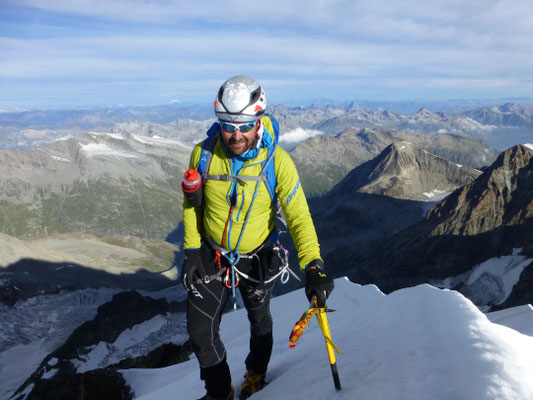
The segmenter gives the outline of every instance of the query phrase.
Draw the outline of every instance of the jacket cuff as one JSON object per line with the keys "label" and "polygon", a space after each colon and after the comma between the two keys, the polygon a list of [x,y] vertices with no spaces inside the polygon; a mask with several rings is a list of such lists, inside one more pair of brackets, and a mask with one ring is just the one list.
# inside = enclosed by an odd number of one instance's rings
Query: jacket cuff
{"label": "jacket cuff", "polygon": [[323,261],[319,259],[316,259],[312,261],[305,266],[305,271],[307,271],[309,269],[317,268],[321,270],[324,270],[324,265]]}

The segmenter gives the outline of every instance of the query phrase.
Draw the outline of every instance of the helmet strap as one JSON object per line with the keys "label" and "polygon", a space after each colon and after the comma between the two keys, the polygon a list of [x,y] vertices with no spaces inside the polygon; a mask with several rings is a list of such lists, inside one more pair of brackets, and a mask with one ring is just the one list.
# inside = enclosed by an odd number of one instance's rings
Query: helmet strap
{"label": "helmet strap", "polygon": [[258,122],[259,122],[259,126],[256,132],[255,139],[254,143],[252,144],[252,148],[259,148],[261,144],[262,137],[264,132],[264,127],[263,123],[261,119],[259,119]]}

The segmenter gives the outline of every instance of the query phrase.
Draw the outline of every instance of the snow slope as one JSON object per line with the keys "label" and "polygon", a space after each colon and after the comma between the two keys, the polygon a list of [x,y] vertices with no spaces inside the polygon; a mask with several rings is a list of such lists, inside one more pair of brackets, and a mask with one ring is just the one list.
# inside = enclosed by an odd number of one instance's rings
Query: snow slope
{"label": "snow slope", "polygon": [[[385,295],[372,285],[362,286],[350,283],[347,279],[338,279],[328,305],[338,311],[328,315],[333,340],[340,350],[337,363],[343,390],[337,393],[334,388],[323,338],[314,318],[293,350],[288,348],[288,336],[294,324],[308,305],[302,289],[272,300],[275,342],[272,359],[267,377],[271,382],[264,390],[254,395],[252,399],[378,399],[382,400],[493,399],[533,399],[533,338],[506,327],[493,323],[467,299],[457,292],[425,285],[404,289]],[[197,399],[204,394],[196,359],[188,362],[161,369],[142,369],[122,370],[123,375],[135,392],[137,400]],[[248,349],[249,328],[245,310],[225,314],[222,321],[221,334],[226,345],[234,386],[239,387],[245,372],[244,362]]]}
{"label": "snow slope", "polygon": [[529,304],[488,313],[487,316],[492,322],[509,327],[522,333],[533,337],[533,307]]}

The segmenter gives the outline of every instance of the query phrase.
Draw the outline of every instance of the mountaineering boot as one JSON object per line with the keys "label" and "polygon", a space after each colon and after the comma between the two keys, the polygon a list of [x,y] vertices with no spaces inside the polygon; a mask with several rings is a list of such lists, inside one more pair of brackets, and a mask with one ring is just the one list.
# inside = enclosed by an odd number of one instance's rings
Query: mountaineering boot
{"label": "mountaineering boot", "polygon": [[248,370],[245,375],[245,379],[240,389],[239,394],[239,399],[241,400],[249,398],[252,394],[258,392],[266,386],[265,377],[266,373],[260,374],[255,374]]}
{"label": "mountaineering boot", "polygon": [[212,396],[208,394],[205,395],[201,398],[198,400],[227,400],[234,399],[234,390],[233,386],[231,386],[231,390],[229,394],[225,397],[220,397]]}

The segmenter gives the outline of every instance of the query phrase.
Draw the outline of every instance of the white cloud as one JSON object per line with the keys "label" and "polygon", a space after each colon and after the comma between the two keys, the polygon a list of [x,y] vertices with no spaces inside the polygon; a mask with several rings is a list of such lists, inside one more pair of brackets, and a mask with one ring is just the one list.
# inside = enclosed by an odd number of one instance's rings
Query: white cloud
{"label": "white cloud", "polygon": [[[204,20],[207,28],[214,23],[232,23],[250,28],[263,25],[276,25],[280,31],[301,31],[301,26],[329,34],[356,33],[364,38],[371,36],[398,41],[415,38],[425,40],[462,40],[466,32],[477,33],[479,37],[488,35],[494,37],[520,34],[529,35],[533,30],[530,17],[533,13],[533,3],[528,0],[471,0],[467,2],[460,0],[442,0],[438,2],[430,2],[423,0],[409,0],[359,1],[343,0],[332,2],[320,0],[292,1],[272,0],[268,2],[251,2],[242,0],[214,1],[162,0],[158,1],[132,0],[49,0],[45,2],[37,0],[10,0],[14,4],[22,4],[48,11],[68,13],[120,21],[139,21],[169,23],[175,26],[188,21]],[[259,21],[249,16],[260,16]],[[197,26],[198,30],[205,27]]]}
{"label": "white cloud", "polygon": [[[301,35],[263,36],[260,48],[254,49],[256,39],[240,33],[207,33],[180,37],[171,36],[112,36],[95,40],[90,38],[44,39],[2,39],[0,45],[4,51],[5,58],[0,68],[0,76],[7,78],[64,77],[75,76],[126,79],[130,77],[149,79],[167,79],[178,74],[198,77],[222,69],[268,71],[276,75],[351,77],[386,76],[394,73],[407,74],[445,74],[478,75],[482,79],[487,76],[500,75],[504,66],[506,74],[518,73],[533,64],[533,54],[510,51],[506,48],[490,51],[468,48],[447,48],[431,49],[425,46],[415,46],[400,44],[376,44],[342,41],[330,38],[311,40]],[[231,44],[232,48],[252,49],[245,52],[248,56],[236,66],[234,58],[227,56],[227,47],[220,48],[220,42]]]}
{"label": "white cloud", "polygon": [[317,130],[305,129],[300,127],[281,134],[279,140],[280,144],[285,144],[291,146],[311,137],[323,134],[323,132]]}
{"label": "white cloud", "polygon": [[[157,89],[165,93],[160,102],[167,102],[169,94],[188,101],[191,95],[183,91],[215,88],[229,76],[244,73],[277,84],[276,89],[314,86],[325,92],[314,96],[352,97],[352,93],[369,98],[401,88],[408,90],[435,88],[467,91],[469,87],[481,88],[505,95],[533,93],[533,51],[533,26],[529,19],[533,12],[533,2],[526,0],[469,1],[445,0],[436,3],[418,0],[370,2],[345,0],[327,3],[319,0],[288,2],[201,1],[167,0],[163,1],[125,0],[64,1],[6,0],[13,8],[21,4],[39,9],[43,13],[64,13],[65,24],[45,37],[6,35],[0,39],[1,50],[0,79],[10,83],[0,86],[3,91],[20,84],[20,92],[40,84],[63,84],[88,90],[113,83],[115,88],[140,86],[144,91]],[[84,28],[77,30],[70,20],[73,14]],[[51,21],[62,21],[55,14]]]}

